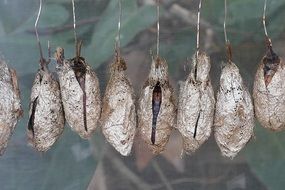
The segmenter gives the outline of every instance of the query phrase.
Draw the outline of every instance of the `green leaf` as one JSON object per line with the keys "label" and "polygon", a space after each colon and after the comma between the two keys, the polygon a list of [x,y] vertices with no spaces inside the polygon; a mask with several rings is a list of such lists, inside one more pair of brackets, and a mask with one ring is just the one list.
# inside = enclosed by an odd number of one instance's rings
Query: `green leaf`
{"label": "green leaf", "polygon": [[11,1],[8,0],[4,1],[0,1],[0,19],[3,25],[4,29],[5,32],[8,33],[12,32],[22,25],[33,15],[36,5],[33,0],[17,1]]}
{"label": "green leaf", "polygon": [[66,9],[66,8],[60,5],[56,4],[47,4],[47,5],[43,7],[41,18],[39,26],[43,25],[51,27],[59,26],[63,24],[67,21],[69,17],[69,13]]}
{"label": "green leaf", "polygon": [[[228,37],[231,43],[236,45],[246,40],[251,40],[260,41],[264,40],[264,33],[262,24],[263,6],[263,1],[257,0],[233,0],[228,2],[228,10],[227,25]],[[267,26],[269,34],[272,39],[276,38],[284,31],[285,27],[282,21],[285,15],[283,10],[285,5],[285,0],[273,0],[268,2],[266,16],[267,14]],[[215,29],[216,33],[220,39],[223,39],[224,5],[224,1],[220,0],[218,1],[205,1],[205,7],[202,11],[202,18],[205,14],[205,19],[213,25]],[[275,19],[270,19],[273,17]]]}
{"label": "green leaf", "polygon": [[[92,38],[91,45],[88,49],[87,56],[88,60],[94,60],[96,65],[100,64],[107,60],[114,52],[115,40],[117,33],[118,14],[117,1],[111,1],[102,16],[100,22],[96,25],[95,32]],[[149,27],[154,23],[156,19],[155,13],[155,7],[151,6],[145,6],[138,8],[135,1],[131,0],[124,0],[123,3],[123,12],[121,28],[121,45],[124,46],[128,44],[139,32]]]}
{"label": "green leaf", "polygon": [[[67,21],[69,17],[69,13],[65,7],[59,4],[45,4],[42,8],[42,10],[40,18],[38,24],[38,29],[42,27],[55,27],[63,25]],[[38,10],[34,12],[34,13],[22,26],[17,29],[17,33],[22,32],[26,32],[24,31],[31,29],[29,30],[34,29],[34,25],[36,20]]]}
{"label": "green leaf", "polygon": [[285,133],[283,132],[276,133],[263,128],[258,124],[255,129],[256,140],[249,144],[245,152],[247,160],[252,170],[258,177],[263,183],[265,183],[269,190],[279,190],[280,188],[285,186],[284,175],[285,177]]}
{"label": "green leaf", "polygon": [[[228,22],[229,24],[234,23],[241,23],[245,22],[250,19],[255,19],[260,20],[260,24],[261,22],[263,13],[263,9],[264,3],[259,0],[244,0],[242,1],[237,0],[230,2],[228,5],[228,10],[229,18]],[[284,5],[285,1],[281,0],[271,0],[273,1],[268,1],[266,13],[266,16],[269,17],[273,14],[276,13],[280,6]],[[258,11],[253,11],[253,10],[257,10]],[[242,10],[242,15],[241,13]]]}
{"label": "green leaf", "polygon": [[[229,4],[229,11],[228,28],[234,31],[234,33],[240,33],[233,36],[233,40],[238,43],[246,38],[253,37],[255,40],[260,41],[264,39],[264,34],[263,27],[261,24],[263,12],[263,1],[262,3],[258,0],[247,0],[243,1],[235,1]],[[285,14],[282,14],[283,11],[280,10],[280,14],[278,14],[280,8],[280,7],[285,5],[285,1],[278,1],[274,0],[272,1],[268,1],[268,7],[266,12],[267,18],[268,31],[272,39],[280,35],[283,31],[285,27],[285,25],[280,23],[280,19],[284,19]],[[274,16],[274,20],[269,19],[277,12],[278,16]],[[253,11],[253,7],[256,11]],[[270,31],[274,31],[271,34]],[[242,10],[242,15],[241,13]]]}
{"label": "green leaf", "polygon": [[191,59],[193,54],[195,50],[196,38],[195,31],[187,30],[181,30],[173,35],[173,39],[170,43],[166,43],[162,41],[160,47],[160,53],[163,58],[165,58],[168,64],[170,73],[173,75],[178,72],[179,72],[180,67],[176,66],[181,63],[186,63],[187,59]]}
{"label": "green leaf", "polygon": [[[36,40],[35,35],[28,35],[24,33],[19,34],[12,34],[6,36],[0,40],[0,51],[5,57],[9,61],[9,65],[17,70],[17,73],[22,76],[23,75],[34,73],[37,71],[40,57],[39,50]],[[56,41],[55,38],[50,38],[47,36],[41,38],[41,43],[45,59],[47,56],[47,43],[49,39],[53,52],[57,46],[59,45],[65,48],[66,52],[66,56],[70,57],[74,56],[74,44],[67,43],[66,41]],[[27,51],[30,52],[31,53],[27,53]]]}

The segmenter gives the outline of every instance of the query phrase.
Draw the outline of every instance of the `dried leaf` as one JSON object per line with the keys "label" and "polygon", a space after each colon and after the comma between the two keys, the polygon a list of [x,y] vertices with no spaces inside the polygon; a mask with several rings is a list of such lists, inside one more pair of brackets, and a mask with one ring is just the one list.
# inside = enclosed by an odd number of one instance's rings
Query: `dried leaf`
{"label": "dried leaf", "polygon": [[107,178],[105,173],[104,171],[104,167],[102,162],[100,162],[96,168],[96,169],[90,182],[88,186],[87,190],[108,190],[107,187],[106,178]]}
{"label": "dried leaf", "polygon": [[166,149],[162,154],[162,155],[166,160],[172,164],[175,169],[179,172],[184,172],[185,166],[185,161],[183,157],[183,141],[179,132],[175,130],[170,137],[169,141],[166,147]]}
{"label": "dried leaf", "polygon": [[50,149],[53,144],[55,143],[62,133],[64,129],[64,116],[63,109],[60,92],[59,83],[54,78],[47,68],[43,69],[40,69],[36,75],[33,85],[31,95],[31,99],[29,115],[28,130],[27,132],[29,144],[39,151],[44,152]]}
{"label": "dried leaf", "polygon": [[[170,162],[177,171],[182,172],[184,171],[185,162],[183,156],[182,158],[183,147],[183,143],[181,137],[181,136],[178,131],[174,131],[174,132],[170,137],[169,142],[167,143],[165,151],[160,155],[165,158],[168,162]],[[135,154],[135,162],[137,167],[139,171],[141,171],[147,167],[155,155],[149,150],[147,144],[143,141],[139,135],[138,134],[135,138],[134,146]]]}
{"label": "dried leaf", "polygon": [[0,58],[0,114],[0,154],[1,156],[4,152],[7,146],[9,140],[14,130],[18,120],[22,115],[22,110],[20,100],[20,94],[18,86],[17,78],[16,73],[13,69],[9,69],[4,59]]}
{"label": "dried leaf", "polygon": [[133,88],[129,80],[126,76],[125,72],[126,68],[126,62],[121,58],[116,56],[116,59],[111,68],[111,74],[110,79],[108,83],[103,101],[103,106],[102,110],[101,121],[102,131],[108,142],[119,152],[124,156],[129,155],[131,151],[136,130],[136,126],[137,122],[136,119],[135,100]]}
{"label": "dried leaf", "polygon": [[242,78],[237,67],[233,62],[229,62],[222,70],[220,81],[220,87],[217,94],[217,98],[215,118],[214,124],[215,126],[215,130],[214,132],[217,143],[221,151],[223,156],[234,158],[237,154],[247,143],[253,135],[254,119],[253,107],[251,98],[249,93],[246,87],[244,86]]}
{"label": "dried leaf", "polygon": [[175,123],[176,111],[176,107],[172,88],[169,83],[168,74],[168,67],[166,61],[161,59],[157,57],[156,59],[153,59],[149,76],[144,86],[139,100],[138,121],[138,125],[140,134],[142,138],[148,145],[154,154],[158,154],[164,150],[167,143],[172,130]]}
{"label": "dried leaf", "polygon": [[147,167],[154,156],[151,151],[148,147],[146,143],[144,141],[138,133],[135,137],[134,144],[135,158],[135,162],[137,167],[139,171],[141,171]]}
{"label": "dried leaf", "polygon": [[215,99],[213,90],[209,76],[210,66],[211,68],[209,57],[204,53],[199,53],[197,60],[196,58],[196,54],[194,54],[192,64],[192,69],[186,81],[181,85],[180,90],[178,107],[177,124],[177,128],[183,137],[184,147],[185,152],[190,154],[193,153],[210,137],[212,129],[214,113],[215,103]]}

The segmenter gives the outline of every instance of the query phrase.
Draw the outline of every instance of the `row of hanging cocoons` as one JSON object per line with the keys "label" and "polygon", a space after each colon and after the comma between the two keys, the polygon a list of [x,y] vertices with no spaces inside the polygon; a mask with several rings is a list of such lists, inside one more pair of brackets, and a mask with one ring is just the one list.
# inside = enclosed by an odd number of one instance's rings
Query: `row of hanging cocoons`
{"label": "row of hanging cocoons", "polygon": [[[209,74],[211,65],[209,56],[199,48],[200,30],[200,13],[202,0],[199,1],[197,28],[197,46],[191,62],[192,68],[185,81],[180,83],[179,96],[175,97],[174,92],[169,79],[167,62],[159,56],[159,4],[157,0],[157,50],[156,55],[151,55],[152,60],[149,74],[141,90],[139,97],[135,97],[132,85],[125,73],[127,64],[121,55],[120,46],[120,30],[122,10],[121,0],[118,1],[119,8],[118,35],[116,40],[115,57],[110,69],[110,76],[105,91],[104,97],[101,99],[98,79],[95,72],[81,54],[82,43],[76,37],[75,8],[74,0],[72,1],[75,41],[75,57],[71,59],[64,58],[64,49],[58,47],[54,54],[57,64],[57,78],[48,68],[51,56],[49,47],[49,58],[45,59],[43,53],[37,29],[42,7],[42,0],[40,0],[40,6],[35,25],[36,37],[40,52],[40,60],[39,69],[35,76],[31,93],[29,115],[27,126],[28,144],[38,151],[43,152],[49,150],[60,137],[66,123],[83,139],[91,138],[97,126],[101,126],[102,131],[107,141],[122,155],[126,156],[131,153],[133,143],[137,133],[155,155],[161,153],[165,148],[173,129],[177,129],[182,134],[184,151],[189,154],[193,154],[213,133],[223,156],[234,158],[253,136],[255,116],[262,126],[274,131],[279,131],[285,128],[285,77],[284,62],[273,50],[271,41],[267,33],[265,20],[266,4],[265,0],[263,20],[267,50],[258,67],[255,78],[253,92],[253,100],[240,74],[239,69],[232,60],[232,53],[226,30],[227,4],[225,0],[225,12],[224,31],[227,54],[220,78],[220,85],[215,97]],[[18,121],[22,115],[22,110],[16,72],[10,68],[2,57],[0,63],[0,154],[3,154]]]}

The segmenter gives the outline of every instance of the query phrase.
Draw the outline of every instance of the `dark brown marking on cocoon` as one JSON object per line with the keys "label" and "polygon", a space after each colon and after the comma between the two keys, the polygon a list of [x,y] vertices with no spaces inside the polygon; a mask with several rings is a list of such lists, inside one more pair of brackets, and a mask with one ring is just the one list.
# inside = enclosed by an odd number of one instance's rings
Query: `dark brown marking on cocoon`
{"label": "dark brown marking on cocoon", "polygon": [[124,71],[128,68],[127,67],[125,60],[122,58],[117,56],[116,59],[116,64],[115,64],[111,66],[115,68],[112,69],[119,71]]}
{"label": "dark brown marking on cocoon", "polygon": [[156,69],[160,66],[161,62],[160,58],[158,57],[156,57],[155,63],[155,67]]}
{"label": "dark brown marking on cocoon", "polygon": [[198,123],[200,118],[201,110],[199,112],[195,126],[193,138],[196,138],[197,131],[198,127]]}
{"label": "dark brown marking on cocoon", "polygon": [[87,124],[87,116],[86,112],[87,114],[86,107],[86,100],[87,96],[86,98],[85,85],[85,76],[83,76],[80,80],[80,85],[82,89],[83,93],[83,111],[84,123],[84,127],[86,131],[88,131]]}
{"label": "dark brown marking on cocoon", "polygon": [[277,70],[280,63],[280,59],[278,55],[274,52],[271,45],[269,45],[268,48],[268,50],[264,58],[263,59],[264,69],[263,67],[264,73],[264,78],[266,86],[268,86]]}
{"label": "dark brown marking on cocoon", "polygon": [[197,70],[198,64],[198,57],[196,56],[195,60],[196,58],[196,62],[194,72],[194,78],[196,82],[197,79],[197,72],[198,68]]}
{"label": "dark brown marking on cocoon", "polygon": [[162,92],[161,87],[159,82],[157,82],[155,86],[153,91],[152,102],[152,110],[153,114],[152,123],[152,127],[151,140],[152,144],[155,144],[155,140],[156,128],[157,120],[161,105],[162,99]]}
{"label": "dark brown marking on cocoon", "polygon": [[31,130],[34,137],[34,125],[35,113],[38,102],[38,97],[36,97],[34,101],[32,103],[32,111],[31,115],[29,119],[28,125],[28,129],[30,132]]}

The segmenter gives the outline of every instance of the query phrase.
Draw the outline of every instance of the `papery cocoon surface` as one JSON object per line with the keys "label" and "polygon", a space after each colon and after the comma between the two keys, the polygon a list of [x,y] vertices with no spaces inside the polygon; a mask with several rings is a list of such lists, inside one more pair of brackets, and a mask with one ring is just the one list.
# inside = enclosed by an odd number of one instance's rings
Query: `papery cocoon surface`
{"label": "papery cocoon surface", "polygon": [[252,102],[251,97],[247,89],[244,85],[242,78],[236,65],[232,62],[228,62],[222,70],[220,81],[220,86],[218,90],[217,97],[215,117],[214,124],[215,127],[214,132],[217,143],[221,151],[224,156],[232,158],[236,156],[239,151],[246,145],[253,135],[254,121],[254,115]]}
{"label": "papery cocoon surface", "polygon": [[136,131],[136,119],[135,98],[133,88],[131,84],[124,71],[126,70],[126,65],[125,61],[121,57],[117,57],[110,70],[111,75],[108,83],[106,89],[105,95],[103,99],[102,109],[101,120],[102,131],[108,142],[119,152],[124,156],[130,155]]}
{"label": "papery cocoon surface", "polygon": [[50,149],[60,136],[64,129],[64,116],[63,109],[60,92],[59,83],[55,79],[51,73],[46,69],[40,69],[36,75],[34,80],[31,94],[31,98],[29,114],[28,131],[27,130],[28,139],[28,143],[32,146],[39,151],[44,152]]}
{"label": "papery cocoon surface", "polygon": [[213,122],[215,105],[215,99],[213,90],[211,82],[209,76],[210,66],[211,68],[209,57],[204,53],[199,53],[196,59],[196,53],[193,57],[192,62],[192,68],[191,72],[184,83],[181,84],[180,89],[178,104],[177,123],[177,128],[182,135],[184,144],[184,148],[185,152],[190,154],[194,152],[208,139],[211,134]]}
{"label": "papery cocoon surface", "polygon": [[138,118],[138,129],[142,138],[146,143],[152,151],[152,152],[156,154],[162,152],[165,148],[172,130],[175,124],[176,112],[176,106],[172,87],[169,83],[168,73],[168,69],[166,61],[161,59],[157,57],[157,58],[152,60],[151,69],[148,78],[143,87],[139,101]]}
{"label": "papery cocoon surface", "polygon": [[58,64],[57,71],[59,78],[61,92],[63,105],[64,108],[65,118],[72,130],[79,134],[80,137],[86,139],[90,138],[97,126],[97,123],[100,116],[101,108],[101,102],[100,95],[99,82],[97,77],[95,73],[82,57],[81,57],[70,60],[65,60],[60,64]]}
{"label": "papery cocoon surface", "polygon": [[285,69],[284,60],[280,58],[273,52],[268,52],[263,58],[260,63],[256,73],[254,84],[253,93],[255,112],[256,117],[262,126],[271,130],[275,131],[279,131],[285,129]]}
{"label": "papery cocoon surface", "polygon": [[0,154],[1,156],[4,152],[7,146],[9,140],[14,130],[18,120],[22,114],[22,111],[20,98],[20,94],[18,86],[17,78],[15,70],[9,68],[4,60],[5,59],[0,58]]}

